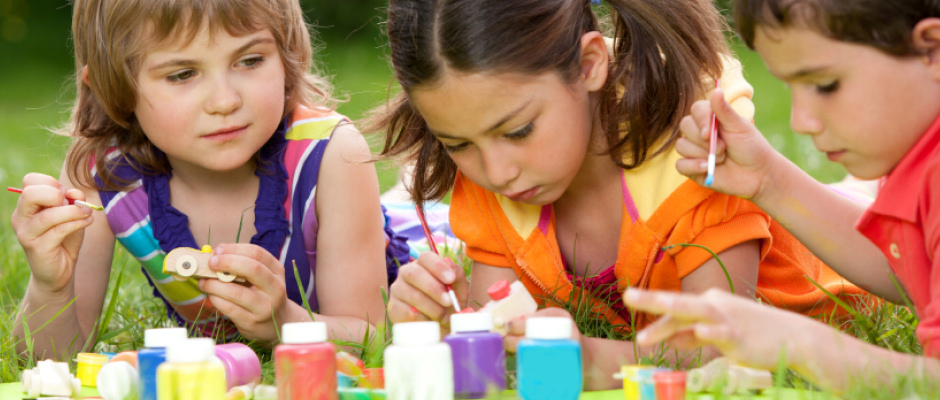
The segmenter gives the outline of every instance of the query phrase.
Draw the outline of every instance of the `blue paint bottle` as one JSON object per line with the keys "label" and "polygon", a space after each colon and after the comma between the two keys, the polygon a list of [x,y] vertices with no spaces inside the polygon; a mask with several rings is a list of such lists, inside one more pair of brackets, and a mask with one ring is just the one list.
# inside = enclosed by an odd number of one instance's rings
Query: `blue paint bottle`
{"label": "blue paint bottle", "polygon": [[185,328],[160,328],[158,329],[147,329],[144,333],[144,347],[138,351],[138,368],[140,376],[140,385],[139,400],[157,400],[157,369],[162,363],[166,361],[166,347],[173,343],[187,339],[187,332]]}
{"label": "blue paint bottle", "polygon": [[452,314],[450,318],[451,334],[445,337],[444,342],[450,346],[453,360],[454,384],[456,399],[476,399],[487,398],[487,390],[496,391],[506,390],[505,351],[501,334],[490,332],[493,328],[493,316],[488,313],[473,313],[461,314]]}
{"label": "blue paint bottle", "polygon": [[577,400],[582,389],[582,364],[580,342],[571,339],[572,320],[561,317],[534,317],[526,319],[526,338],[518,344],[517,357],[517,388],[519,396],[526,400],[548,399],[567,400]]}

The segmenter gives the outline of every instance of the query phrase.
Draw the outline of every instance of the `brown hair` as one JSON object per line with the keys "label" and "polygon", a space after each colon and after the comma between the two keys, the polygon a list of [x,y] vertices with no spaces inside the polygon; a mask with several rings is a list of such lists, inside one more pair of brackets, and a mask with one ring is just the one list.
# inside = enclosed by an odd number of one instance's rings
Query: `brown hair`
{"label": "brown hair", "polygon": [[850,43],[870,46],[880,50],[887,54],[898,56],[906,56],[918,54],[911,41],[913,28],[920,21],[927,18],[940,16],[940,2],[933,0],[735,0],[734,9],[734,17],[736,28],[744,42],[752,49],[757,28],[761,26],[780,28],[797,25],[811,29],[831,39]]}
{"label": "brown hair", "polygon": [[[465,73],[510,72],[537,74],[554,71],[566,82],[574,81],[580,69],[580,38],[584,33],[600,30],[599,21],[587,0],[389,0],[387,26],[392,63],[403,92],[374,112],[366,130],[385,130],[384,157],[407,153],[407,158],[416,162],[414,179],[409,189],[415,201],[439,199],[451,188],[457,169],[441,143],[429,132],[424,120],[408,100],[408,92],[440,80],[446,68]],[[671,146],[677,135],[677,125],[695,99],[702,94],[702,74],[720,76],[722,55],[728,52],[724,36],[726,25],[710,0],[609,0],[609,6],[614,38],[614,49],[608,81],[602,90],[599,113],[605,126],[611,159],[624,168],[635,168],[647,159]],[[628,164],[623,161],[624,154],[630,155]]]}
{"label": "brown hair", "polygon": [[[333,106],[330,84],[312,73],[312,53],[310,32],[297,0],[74,0],[72,28],[77,76],[77,98],[66,133],[76,138],[66,158],[67,173],[74,182],[87,187],[96,187],[87,164],[90,158],[94,158],[98,175],[103,183],[102,190],[119,190],[130,184],[115,177],[110,169],[121,160],[106,159],[108,149],[115,146],[123,156],[144,173],[160,174],[170,170],[167,161],[146,137],[134,115],[136,104],[136,77],[146,51],[156,45],[181,41],[185,44],[193,40],[206,23],[211,33],[223,29],[231,35],[243,35],[263,29],[271,30],[278,47],[285,70],[285,113],[298,104]],[[81,70],[87,66],[89,85],[82,83]]]}

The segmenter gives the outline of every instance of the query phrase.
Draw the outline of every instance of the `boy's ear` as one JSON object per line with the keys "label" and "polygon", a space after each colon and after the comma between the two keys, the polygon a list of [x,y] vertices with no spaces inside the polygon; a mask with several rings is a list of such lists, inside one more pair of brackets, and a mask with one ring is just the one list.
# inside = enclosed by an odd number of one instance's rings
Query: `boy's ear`
{"label": "boy's ear", "polygon": [[581,36],[581,78],[588,91],[598,91],[604,86],[608,73],[609,55],[607,42],[601,33],[596,31],[590,31]]}
{"label": "boy's ear", "polygon": [[923,56],[926,63],[935,71],[935,75],[940,79],[940,18],[926,18],[917,23],[913,29],[912,38],[912,43],[915,49],[919,51]]}

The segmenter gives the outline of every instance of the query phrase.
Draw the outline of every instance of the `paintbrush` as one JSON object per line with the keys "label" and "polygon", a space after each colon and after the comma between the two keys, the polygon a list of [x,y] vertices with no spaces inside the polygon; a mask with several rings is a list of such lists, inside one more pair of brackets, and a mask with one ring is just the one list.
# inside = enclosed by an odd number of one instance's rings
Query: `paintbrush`
{"label": "paintbrush", "polygon": [[[69,205],[74,205],[85,206],[94,210],[102,211],[105,209],[101,206],[98,206],[81,200],[67,199]],[[18,193],[22,193],[23,189],[12,187],[8,187],[7,190],[11,192]]]}
{"label": "paintbrush", "polygon": [[[415,207],[424,233],[428,242],[429,246],[434,253],[440,255],[435,244],[424,214],[423,208],[420,204],[416,204]],[[459,313],[461,310],[458,300],[454,291],[450,284],[445,284],[447,290],[453,304],[454,309]]]}
{"label": "paintbrush", "polygon": [[[716,166],[717,136],[717,118],[714,112],[712,112],[711,117],[709,144],[709,149],[707,165],[707,175],[705,181],[705,186],[710,186],[714,181],[714,171]],[[715,89],[719,88],[719,80],[716,79]]]}

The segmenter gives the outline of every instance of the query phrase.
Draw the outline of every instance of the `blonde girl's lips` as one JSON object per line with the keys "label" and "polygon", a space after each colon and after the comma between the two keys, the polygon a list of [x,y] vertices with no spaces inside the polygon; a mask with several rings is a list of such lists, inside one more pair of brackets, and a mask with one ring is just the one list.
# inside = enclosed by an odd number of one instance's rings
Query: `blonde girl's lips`
{"label": "blonde girl's lips", "polygon": [[228,140],[233,139],[241,134],[246,131],[248,125],[244,126],[224,128],[216,131],[208,135],[203,136],[202,138],[211,140],[220,141],[224,141]]}

